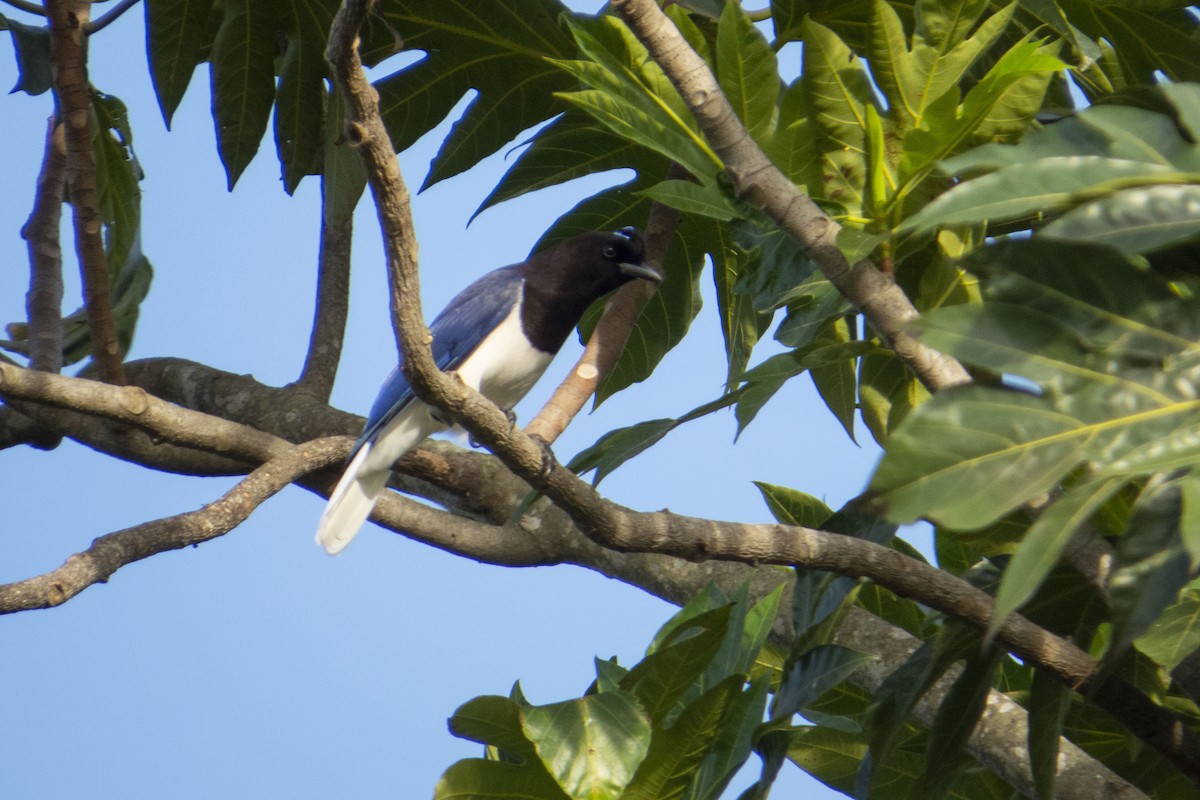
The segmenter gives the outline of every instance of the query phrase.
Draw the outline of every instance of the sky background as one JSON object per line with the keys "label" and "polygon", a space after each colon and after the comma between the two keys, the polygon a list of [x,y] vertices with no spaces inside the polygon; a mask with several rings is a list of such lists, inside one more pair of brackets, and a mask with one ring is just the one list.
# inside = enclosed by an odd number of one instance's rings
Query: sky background
{"label": "sky background", "polygon": [[[0,798],[429,798],[440,774],[455,760],[479,755],[480,747],[449,735],[445,721],[460,704],[480,694],[505,694],[518,678],[531,702],[548,703],[578,696],[594,678],[594,656],[634,663],[674,608],[639,590],[579,568],[508,569],[476,564],[369,526],[343,555],[332,560],[311,540],[324,499],[289,486],[223,539],[138,562],[58,608],[0,617]],[[311,325],[320,208],[318,180],[307,178],[293,198],[284,194],[270,139],[230,194],[216,153],[206,66],[200,67],[167,133],[149,81],[144,53],[143,10],[138,6],[92,40],[91,82],[127,102],[143,169],[143,246],[156,271],[130,358],[177,356],[281,386],[299,376]],[[743,521],[770,521],[753,479],[800,488],[837,507],[862,489],[879,454],[865,429],[853,445],[804,377],[787,384],[734,446],[735,420],[729,411],[690,423],[604,481],[603,494],[632,507]],[[0,453],[0,583],[48,572],[103,533],[195,508],[218,497],[236,481],[156,474],[65,441],[55,452],[16,448]],[[626,177],[617,172],[520,198],[466,221],[512,160],[502,152],[461,177],[437,185],[413,200],[426,314],[431,317],[459,288],[489,269],[520,260],[554,219],[588,194]],[[705,272],[705,306],[684,343],[670,354],[651,378],[577,420],[555,447],[563,462],[610,429],[646,419],[677,416],[720,394],[726,370],[709,273]],[[356,219],[351,315],[333,405],[363,415],[395,360],[380,239],[372,208],[364,201]],[[6,151],[0,197],[0,322],[23,319],[29,267],[20,229],[31,206],[51,97],[17,94],[0,98],[0,128]],[[536,412],[581,351],[574,338],[516,413],[526,421]],[[402,173],[415,192],[448,122],[401,156]],[[838,796],[790,766],[777,784],[776,796]],[[0,88],[17,83],[11,42],[1,37]],[[79,303],[77,269],[68,260],[68,312]],[[766,341],[754,361],[775,351]]]}

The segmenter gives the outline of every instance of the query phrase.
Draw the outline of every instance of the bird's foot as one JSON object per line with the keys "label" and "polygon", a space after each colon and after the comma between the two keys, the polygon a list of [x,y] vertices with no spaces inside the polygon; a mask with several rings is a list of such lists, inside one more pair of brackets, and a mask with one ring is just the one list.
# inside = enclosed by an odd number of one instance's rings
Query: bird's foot
{"label": "bird's foot", "polygon": [[537,433],[530,434],[530,438],[538,445],[541,451],[541,466],[539,470],[541,477],[545,478],[549,476],[558,463],[549,442]]}

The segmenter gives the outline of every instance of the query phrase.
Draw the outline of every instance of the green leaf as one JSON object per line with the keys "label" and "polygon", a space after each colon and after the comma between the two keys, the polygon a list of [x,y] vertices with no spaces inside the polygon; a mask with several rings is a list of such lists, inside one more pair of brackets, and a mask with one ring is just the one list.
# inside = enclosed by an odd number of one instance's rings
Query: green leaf
{"label": "green leaf", "polygon": [[728,632],[731,606],[725,605],[690,617],[683,617],[683,610],[664,627],[662,634],[666,635],[644,659],[632,668],[621,684],[622,689],[633,694],[647,711],[654,726],[658,728],[673,719],[680,709],[680,701],[697,683],[721,648]]}
{"label": "green leaf", "polygon": [[900,226],[897,231],[905,232],[931,229],[935,227],[1030,218],[1069,207],[1081,192],[1095,190],[1105,184],[1136,180],[1152,183],[1174,174],[1169,168],[1149,163],[1091,156],[1046,157],[1034,162],[1005,168],[995,173],[962,183],[940,196]]}
{"label": "green leaf", "polygon": [[1143,634],[1175,600],[1191,578],[1190,561],[1180,539],[1180,518],[1182,510],[1182,492],[1178,480],[1161,481],[1151,480],[1138,499],[1128,526],[1117,547],[1115,566],[1109,581],[1109,605],[1112,615],[1112,638],[1106,660],[1111,662],[1121,655],[1135,639]]}
{"label": "green leaf", "polygon": [[[671,727],[657,729],[645,757],[622,800],[656,800],[681,797],[696,778],[701,764],[722,735],[723,723],[741,696],[746,677],[732,674],[688,705]],[[742,759],[749,755],[748,747]]]}
{"label": "green leaf", "polygon": [[959,772],[970,760],[962,751],[962,744],[969,736],[984,712],[998,664],[1004,652],[993,647],[982,652],[976,651],[968,654],[963,670],[955,680],[939,708],[932,725],[925,768],[910,796],[935,800],[946,797]]}
{"label": "green leaf", "polygon": [[521,714],[523,731],[533,744],[542,763],[563,791],[574,800],[613,800],[620,797],[646,755],[651,741],[650,720],[633,696],[620,691],[610,691],[560,703],[524,709]]}
{"label": "green leaf", "polygon": [[1040,798],[1051,800],[1054,796],[1054,789],[1058,768],[1058,757],[1064,720],[1071,701],[1071,689],[1060,681],[1041,670],[1035,670],[1029,699],[1028,730],[1027,739],[1030,757],[1030,766]]}
{"label": "green leaf", "polygon": [[1138,650],[1147,656],[1164,669],[1170,671],[1200,647],[1200,582],[1194,581],[1182,591],[1176,601],[1164,610],[1150,629],[1140,635],[1134,642]]}
{"label": "green leaf", "polygon": [[0,30],[9,29],[17,61],[18,79],[10,93],[22,91],[32,96],[38,96],[53,87],[53,68],[50,52],[50,36],[48,27],[29,25],[0,15]]}
{"label": "green leaf", "polygon": [[522,706],[510,698],[490,695],[477,697],[459,707],[448,722],[450,732],[456,736],[499,748],[505,752],[522,759],[532,759],[536,756],[533,744],[523,732],[520,714]]}
{"label": "green leaf", "polygon": [[658,156],[610,132],[581,113],[569,111],[543,127],[529,141],[525,149],[474,213],[472,219],[486,209],[515,197],[582,177],[606,171],[631,167],[640,174],[656,174],[666,171],[666,163]]}
{"label": "green leaf", "polygon": [[697,408],[678,418],[651,420],[611,431],[603,435],[597,442],[581,451],[570,462],[567,467],[579,475],[594,469],[593,485],[597,485],[601,480],[625,462],[648,449],[677,427],[685,423],[727,407],[735,401],[736,395],[728,394]]}
{"label": "green leaf", "polygon": [[1052,222],[1041,231],[1041,235],[1108,245],[1124,253],[1146,253],[1200,237],[1200,184],[1186,185],[1162,185],[1121,191],[1097,201],[1078,206]]}
{"label": "green leaf", "polygon": [[697,214],[723,221],[729,221],[742,215],[730,199],[714,184],[705,185],[683,180],[664,180],[638,193],[663,204],[687,213]]}
{"label": "green leaf", "polygon": [[[857,357],[852,354],[850,356],[827,363],[813,365],[809,371],[815,386],[822,399],[846,432],[851,440],[855,442],[854,421],[857,410]],[[831,339],[817,339],[824,344],[840,345],[851,343],[851,337],[846,319],[842,318],[834,321],[829,330],[833,333]]]}
{"label": "green leaf", "polygon": [[804,22],[803,84],[818,146],[825,158],[827,183],[820,194],[845,206],[850,214],[862,211],[862,188],[866,173],[866,106],[875,102],[869,79],[860,60],[835,32],[811,19]]}
{"label": "green leaf", "polygon": [[385,20],[404,37],[405,49],[426,51],[427,57],[379,81],[380,108],[395,148],[401,152],[440,122],[471,88],[478,92],[443,142],[421,189],[467,170],[521,133],[565,110],[554,93],[571,89],[571,78],[547,60],[573,57],[576,49],[559,17],[570,13],[556,0],[497,0],[483,4],[460,0],[395,0],[380,7]]}
{"label": "green leaf", "polygon": [[774,52],[738,3],[726,2],[717,28],[716,71],[720,86],[737,115],[753,138],[763,142],[775,127],[781,85]]}
{"label": "green leaf", "polygon": [[739,435],[753,420],[762,408],[782,387],[789,380],[807,370],[819,368],[857,357],[875,347],[869,342],[858,341],[830,344],[828,340],[818,339],[806,347],[773,356],[744,373],[741,378],[743,385],[739,388],[735,410]]}
{"label": "green leaf", "polygon": [[775,722],[789,722],[794,714],[801,712],[825,693],[848,678],[866,664],[879,658],[875,655],[858,652],[842,646],[833,644],[820,644],[801,654],[785,671],[771,706],[771,719]]}
{"label": "green leaf", "polygon": [[147,52],[154,89],[166,126],[170,127],[173,115],[184,95],[197,65],[203,61],[213,36],[211,25],[214,4],[195,0],[146,0]]}
{"label": "green leaf", "polygon": [[325,39],[333,18],[333,9],[321,0],[286,0],[285,6],[287,46],[282,58],[275,110],[275,137],[278,156],[282,166],[283,186],[290,195],[304,176],[319,173],[325,110],[325,94],[324,79],[326,68],[324,56]]}
{"label": "green leaf", "polygon": [[564,800],[567,796],[540,766],[536,772],[526,766],[484,759],[464,759],[453,764],[440,778],[434,790],[434,800],[524,800]]}
{"label": "green leaf", "polygon": [[726,390],[731,392],[748,365],[753,350],[773,318],[773,313],[756,310],[751,296],[737,290],[747,271],[755,266],[755,253],[749,253],[728,238],[728,230],[725,226],[714,224],[708,227],[717,245],[708,249],[713,266],[713,277],[717,298],[719,315],[727,359]]}
{"label": "green leaf", "polygon": [[1046,399],[1016,392],[976,386],[941,391],[912,413],[887,441],[887,449],[872,479],[869,489],[889,518],[904,525],[924,517],[946,526],[971,530],[989,525],[1029,498],[1052,488],[1083,456],[1088,439],[1083,424],[1071,416],[1054,410]]}
{"label": "green leaf", "polygon": [[818,528],[833,515],[833,511],[821,500],[809,494],[791,488],[755,481],[754,485],[758,488],[769,509],[776,520],[784,524],[813,528]]}
{"label": "green leaf", "polygon": [[1056,500],[1031,526],[1006,569],[996,597],[996,604],[989,632],[990,636],[1001,627],[1009,614],[1022,606],[1037,590],[1056,563],[1075,532],[1106,502],[1124,485],[1124,479],[1110,479],[1073,487]]}
{"label": "green leaf", "polygon": [[228,186],[231,190],[257,151],[266,129],[275,97],[274,46],[275,22],[263,4],[242,0],[231,0],[226,6],[225,15],[212,46],[211,57],[211,84],[213,99],[213,114],[217,129],[218,151],[226,171]]}
{"label": "green leaf", "polygon": [[[322,186],[323,198],[322,206],[326,225],[340,224],[351,218],[366,186],[366,174],[361,155],[344,138],[330,135],[324,141]],[[335,91],[328,98],[329,111],[326,120],[326,131],[344,130],[344,104],[339,93]]]}

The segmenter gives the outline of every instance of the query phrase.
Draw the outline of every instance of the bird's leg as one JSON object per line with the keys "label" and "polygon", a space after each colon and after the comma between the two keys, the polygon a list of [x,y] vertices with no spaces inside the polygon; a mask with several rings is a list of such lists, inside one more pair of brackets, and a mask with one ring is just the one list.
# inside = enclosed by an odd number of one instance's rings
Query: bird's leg
{"label": "bird's leg", "polygon": [[538,445],[541,450],[541,461],[540,474],[543,478],[548,477],[557,464],[557,461],[549,442],[539,434],[530,434],[530,438]]}
{"label": "bird's leg", "polygon": [[452,427],[455,423],[444,410],[434,406],[428,406],[428,414],[433,420],[447,428]]}
{"label": "bird's leg", "polygon": [[[505,414],[511,427],[515,427],[516,419],[516,415],[512,408],[506,408],[501,409]],[[468,434],[468,442],[471,447],[477,449],[482,446],[469,431]]]}

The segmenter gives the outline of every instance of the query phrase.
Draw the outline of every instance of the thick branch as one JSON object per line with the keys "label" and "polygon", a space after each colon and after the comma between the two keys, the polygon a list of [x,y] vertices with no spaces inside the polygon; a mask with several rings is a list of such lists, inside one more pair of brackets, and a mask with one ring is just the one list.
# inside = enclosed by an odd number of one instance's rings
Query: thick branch
{"label": "thick branch", "polygon": [[341,354],[349,305],[350,261],[352,237],[352,216],[340,221],[331,220],[328,214],[322,213],[316,305],[310,343],[302,373],[297,383],[322,401],[328,402],[332,391]]}
{"label": "thick branch", "polygon": [[103,380],[119,384],[125,382],[120,347],[113,315],[108,268],[102,235],[103,226],[100,214],[86,58],[83,29],[88,24],[91,0],[45,0],[51,35],[51,57],[54,65],[55,87],[65,131],[68,181],[74,216],[76,250],[80,265],[93,354]]}
{"label": "thick branch", "polygon": [[662,69],[691,110],[714,151],[720,156],[738,196],[762,210],[811,257],[831,283],[864,314],[869,323],[932,392],[970,379],[958,362],[919,343],[907,329],[919,313],[894,281],[866,259],[851,267],[835,244],[839,226],[770,162],[742,125],[703,59],[693,50],[653,0],[614,0],[612,5]]}
{"label": "thick branch", "polygon": [[40,576],[0,586],[0,614],[58,606],[93,584],[105,582],[122,566],[159,553],[198,544],[223,535],[241,523],[262,503],[301,475],[328,464],[345,454],[341,441],[325,439],[293,447],[259,467],[220,499],[195,511],[148,522],[96,538],[87,550],[73,555],[58,569]]}

